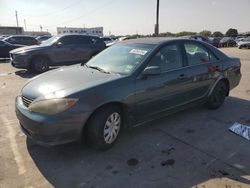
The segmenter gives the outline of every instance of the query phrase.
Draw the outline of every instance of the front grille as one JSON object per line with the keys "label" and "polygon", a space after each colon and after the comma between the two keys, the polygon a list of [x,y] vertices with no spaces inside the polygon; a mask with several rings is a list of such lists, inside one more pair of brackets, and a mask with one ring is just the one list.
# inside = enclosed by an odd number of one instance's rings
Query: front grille
{"label": "front grille", "polygon": [[22,100],[23,104],[27,107],[29,107],[29,106],[33,101],[34,100],[27,97],[23,96],[22,95]]}

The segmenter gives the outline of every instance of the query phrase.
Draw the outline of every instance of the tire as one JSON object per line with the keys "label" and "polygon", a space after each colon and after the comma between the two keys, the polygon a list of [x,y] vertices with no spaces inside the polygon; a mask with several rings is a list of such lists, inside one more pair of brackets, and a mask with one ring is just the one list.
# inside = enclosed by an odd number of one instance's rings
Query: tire
{"label": "tire", "polygon": [[35,57],[32,61],[32,70],[38,73],[42,73],[48,71],[49,67],[49,61],[47,57],[39,56],[37,57]]}
{"label": "tire", "polygon": [[117,140],[120,134],[122,126],[122,114],[120,109],[116,106],[107,106],[97,111],[90,119],[87,125],[86,133],[87,141],[88,145],[89,145],[93,148],[100,150],[106,150],[112,147]]}
{"label": "tire", "polygon": [[208,109],[218,109],[223,103],[227,94],[228,88],[228,87],[224,81],[219,81],[212,92],[212,94],[210,95],[208,100],[205,105]]}

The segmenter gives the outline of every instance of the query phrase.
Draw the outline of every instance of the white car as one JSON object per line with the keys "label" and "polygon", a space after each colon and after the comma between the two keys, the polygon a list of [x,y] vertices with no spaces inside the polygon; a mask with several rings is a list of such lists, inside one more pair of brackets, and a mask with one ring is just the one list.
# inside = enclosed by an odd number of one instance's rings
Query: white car
{"label": "white car", "polygon": [[238,43],[238,47],[239,49],[246,48],[250,49],[250,41],[242,41]]}
{"label": "white car", "polygon": [[249,37],[247,38],[246,38],[243,40],[239,42],[238,41],[238,45],[237,43],[239,49],[246,48],[248,48],[249,50],[250,46],[250,37]]}

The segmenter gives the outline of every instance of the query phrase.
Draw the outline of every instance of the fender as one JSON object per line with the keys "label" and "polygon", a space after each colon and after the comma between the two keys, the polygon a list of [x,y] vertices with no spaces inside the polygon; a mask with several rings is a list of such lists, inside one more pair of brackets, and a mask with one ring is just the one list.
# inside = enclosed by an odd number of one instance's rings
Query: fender
{"label": "fender", "polygon": [[208,97],[211,95],[215,87],[218,83],[219,82],[225,79],[226,79],[228,78],[224,77],[224,75],[220,75],[211,88],[209,92]]}
{"label": "fender", "polygon": [[33,60],[37,57],[43,57],[47,58],[49,62],[48,61],[49,65],[49,66],[54,64],[52,63],[54,62],[52,62],[50,57],[46,54],[42,53],[43,54],[35,54],[30,57],[29,62],[29,66],[31,66]]}

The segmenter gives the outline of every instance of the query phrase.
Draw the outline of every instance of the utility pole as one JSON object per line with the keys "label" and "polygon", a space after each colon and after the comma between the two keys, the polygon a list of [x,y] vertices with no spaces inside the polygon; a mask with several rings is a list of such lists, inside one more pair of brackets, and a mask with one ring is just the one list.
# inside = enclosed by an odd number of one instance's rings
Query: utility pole
{"label": "utility pole", "polygon": [[41,33],[43,28],[41,24],[40,26],[40,32],[41,30]]}
{"label": "utility pole", "polygon": [[24,21],[25,31],[27,31],[26,20],[25,18]]}
{"label": "utility pole", "polygon": [[16,10],[15,12],[16,19],[17,25],[17,27],[19,27],[18,18],[18,14]]}
{"label": "utility pole", "polygon": [[156,14],[156,18],[155,31],[155,35],[158,36],[159,34],[159,0],[157,0]]}

